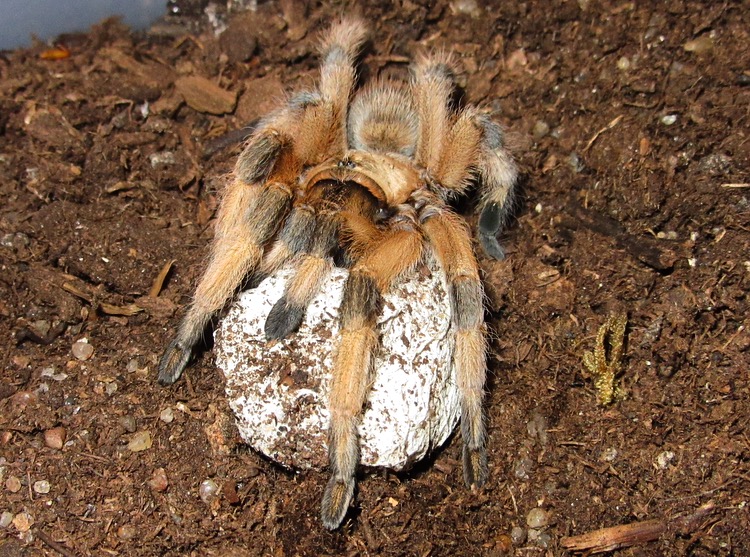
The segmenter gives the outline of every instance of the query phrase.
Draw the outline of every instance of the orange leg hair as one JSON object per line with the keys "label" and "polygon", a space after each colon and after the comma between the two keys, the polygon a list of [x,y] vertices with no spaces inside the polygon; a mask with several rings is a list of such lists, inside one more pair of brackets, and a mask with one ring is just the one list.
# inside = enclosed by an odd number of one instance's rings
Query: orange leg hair
{"label": "orange leg hair", "polygon": [[464,193],[471,184],[473,179],[477,178],[481,192],[478,238],[486,254],[495,259],[504,259],[504,252],[497,239],[497,235],[506,223],[513,206],[513,193],[518,173],[514,162],[504,147],[504,135],[500,126],[474,108],[469,108],[458,111],[451,108],[451,96],[455,90],[454,72],[450,57],[439,52],[420,57],[413,69],[412,89],[420,122],[420,131],[415,158],[417,163],[423,166],[445,201],[450,193]]}
{"label": "orange leg hair", "polygon": [[357,228],[358,241],[364,250],[346,281],[340,310],[341,332],[335,361],[329,402],[330,418],[328,449],[331,475],[322,500],[321,517],[325,527],[333,530],[341,524],[353,496],[356,468],[359,461],[359,452],[357,428],[370,383],[374,356],[378,347],[377,320],[382,308],[382,295],[397,277],[415,265],[421,258],[423,241],[413,222],[397,223],[395,227],[379,235],[373,234],[371,242],[364,246],[364,224],[359,222]]}
{"label": "orange leg hair", "polygon": [[[294,187],[304,168],[343,153],[346,147],[346,129],[347,107],[355,79],[354,61],[366,35],[365,27],[359,20],[345,18],[332,27],[321,47],[322,62],[319,87],[317,91],[301,94],[283,108],[268,116],[248,142],[235,167],[235,179],[228,187],[218,214],[216,232],[208,266],[196,290],[193,301],[179,328],[177,335],[167,347],[160,361],[158,379],[161,384],[171,384],[180,377],[209,321],[228,301],[246,276],[256,271],[263,258],[266,246],[274,236],[288,213]],[[280,247],[268,263],[271,267],[284,260],[285,255]]]}
{"label": "orange leg hair", "polygon": [[485,483],[488,473],[486,450],[486,435],[483,410],[484,387],[486,376],[486,347],[483,302],[483,290],[476,261],[472,249],[469,230],[461,218],[447,209],[434,206],[426,206],[422,212],[422,229],[438,261],[446,273],[451,299],[453,325],[456,337],[455,353],[453,357],[461,403],[461,427],[464,444],[463,457],[464,482],[471,488],[480,487]]}

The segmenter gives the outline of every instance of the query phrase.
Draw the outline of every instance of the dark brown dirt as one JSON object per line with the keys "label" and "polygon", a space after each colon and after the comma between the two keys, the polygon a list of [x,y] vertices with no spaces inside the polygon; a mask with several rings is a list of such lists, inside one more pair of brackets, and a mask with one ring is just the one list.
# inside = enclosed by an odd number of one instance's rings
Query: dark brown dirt
{"label": "dark brown dirt", "polygon": [[[203,157],[211,141],[261,115],[282,92],[309,85],[315,75],[315,35],[343,6],[264,2],[257,13],[236,17],[225,35],[167,36],[165,31],[137,37],[113,22],[64,40],[71,56],[57,60],[42,59],[44,46],[0,54],[0,341],[2,348],[0,398],[0,514],[14,523],[0,529],[0,555],[232,555],[563,555],[563,538],[607,526],[673,518],[712,501],[716,508],[689,533],[672,526],[656,541],[621,550],[618,555],[750,555],[750,413],[748,291],[750,284],[750,121],[750,39],[746,3],[585,1],[501,2],[475,17],[457,9],[472,2],[418,2],[369,3],[361,9],[375,29],[365,61],[374,73],[405,74],[404,57],[425,46],[453,47],[459,57],[468,100],[487,106],[505,124],[525,177],[516,220],[503,236],[510,255],[505,262],[484,261],[492,334],[488,405],[492,481],[477,495],[464,489],[460,467],[460,437],[410,474],[362,473],[355,508],[339,532],[325,532],[316,518],[325,474],[288,474],[237,444],[210,350],[202,354],[174,389],[157,386],[155,365],[194,287],[211,235],[217,192],[239,151],[236,143]],[[630,316],[619,400],[602,408],[582,360],[608,316],[625,311]],[[173,84],[184,76],[202,76],[230,93],[219,100],[237,107],[219,116],[184,105]],[[512,544],[509,535],[538,506],[548,512],[546,549],[533,540]],[[175,267],[158,298],[147,296],[158,273],[172,259]],[[209,478],[222,490],[208,505],[198,497],[199,485]],[[85,337],[95,351],[88,361],[73,356],[73,344]],[[127,444],[142,431],[150,432],[152,447],[136,453]]]}

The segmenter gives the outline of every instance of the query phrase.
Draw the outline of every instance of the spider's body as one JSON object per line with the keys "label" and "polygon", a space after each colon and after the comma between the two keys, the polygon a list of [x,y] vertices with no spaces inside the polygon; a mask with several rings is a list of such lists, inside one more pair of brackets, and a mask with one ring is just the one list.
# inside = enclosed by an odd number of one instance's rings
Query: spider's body
{"label": "spider's body", "polygon": [[350,268],[340,308],[340,332],[330,392],[329,462],[332,474],[321,505],[324,526],[335,529],[343,519],[352,497],[358,456],[357,424],[367,393],[373,358],[379,344],[376,323],[382,304],[382,295],[396,279],[416,266],[428,250],[445,272],[451,297],[452,319],[456,337],[454,360],[461,401],[465,481],[470,487],[481,486],[488,476],[482,403],[485,378],[485,337],[481,283],[468,226],[447,204],[452,195],[464,193],[475,183],[481,188],[479,238],[486,253],[498,259],[504,255],[495,238],[508,212],[516,177],[515,165],[503,146],[501,129],[475,108],[454,109],[449,100],[455,89],[449,58],[442,54],[423,56],[414,65],[410,85],[379,83],[353,94],[355,78],[354,62],[366,32],[359,20],[346,19],[331,27],[322,46],[322,66],[318,90],[299,95],[260,123],[237,162],[233,183],[228,186],[220,208],[210,262],[177,334],[160,361],[159,381],[166,385],[178,380],[211,317],[221,310],[247,276],[271,274],[287,261],[294,259],[296,272],[266,320],[266,337],[281,339],[298,328],[306,309],[335,260]]}

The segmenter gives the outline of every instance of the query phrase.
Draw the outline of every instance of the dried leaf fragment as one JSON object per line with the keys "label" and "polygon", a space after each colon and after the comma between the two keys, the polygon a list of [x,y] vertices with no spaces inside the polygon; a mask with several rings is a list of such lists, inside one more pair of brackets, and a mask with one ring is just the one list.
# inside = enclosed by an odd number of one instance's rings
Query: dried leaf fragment
{"label": "dried leaf fragment", "polygon": [[599,329],[597,336],[594,352],[585,352],[583,356],[583,363],[594,380],[594,384],[598,394],[598,402],[604,406],[611,404],[619,394],[619,390],[614,381],[621,372],[624,341],[627,324],[627,313],[618,315],[610,315],[607,320]]}
{"label": "dried leaf fragment", "polygon": [[149,297],[156,298],[160,293],[163,287],[165,280],[176,260],[172,259],[174,260],[169,261],[164,265],[155,279],[150,290],[148,294]]}
{"label": "dried leaf fragment", "polygon": [[70,57],[71,53],[69,49],[62,45],[58,45],[50,49],[45,50],[40,53],[39,57],[44,60],[60,60],[65,59]]}
{"label": "dried leaf fragment", "polygon": [[223,89],[207,79],[199,76],[189,76],[178,79],[175,83],[176,90],[184,99],[188,106],[199,112],[220,115],[234,111],[237,101],[237,94]]}

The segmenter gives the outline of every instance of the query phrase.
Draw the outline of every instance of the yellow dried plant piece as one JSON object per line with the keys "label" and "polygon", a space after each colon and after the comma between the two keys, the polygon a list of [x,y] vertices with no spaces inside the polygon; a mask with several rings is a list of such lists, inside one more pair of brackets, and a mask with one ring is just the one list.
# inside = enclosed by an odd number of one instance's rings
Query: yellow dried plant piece
{"label": "yellow dried plant piece", "polygon": [[594,380],[594,385],[597,391],[599,403],[604,406],[611,404],[615,398],[619,396],[619,390],[615,383],[616,378],[621,373],[624,340],[627,323],[627,314],[610,315],[607,320],[599,329],[597,336],[594,352],[585,352],[583,356],[583,363],[590,373]]}

